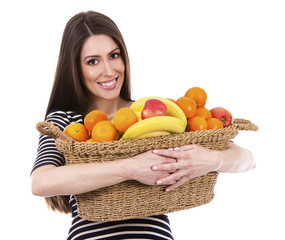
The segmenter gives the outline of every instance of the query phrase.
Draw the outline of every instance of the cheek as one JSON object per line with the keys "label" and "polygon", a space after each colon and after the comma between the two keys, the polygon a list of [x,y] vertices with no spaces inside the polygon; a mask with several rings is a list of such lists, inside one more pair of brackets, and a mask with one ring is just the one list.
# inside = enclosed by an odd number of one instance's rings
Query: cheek
{"label": "cheek", "polygon": [[118,61],[115,67],[117,71],[123,74],[124,74],[125,70],[125,66],[123,61],[121,58],[120,61]]}
{"label": "cheek", "polygon": [[125,66],[122,62],[121,71],[123,74],[125,71]]}
{"label": "cheek", "polygon": [[84,70],[82,73],[85,80],[86,81],[92,81],[96,80],[99,76],[99,75],[98,71],[96,71],[89,69],[91,70]]}

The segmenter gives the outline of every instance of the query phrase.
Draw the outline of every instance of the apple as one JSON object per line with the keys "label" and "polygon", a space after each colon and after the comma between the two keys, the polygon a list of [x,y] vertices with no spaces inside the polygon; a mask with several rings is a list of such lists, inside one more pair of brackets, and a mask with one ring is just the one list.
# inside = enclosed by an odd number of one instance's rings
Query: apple
{"label": "apple", "polygon": [[232,124],[232,116],[230,112],[226,109],[221,107],[217,107],[215,108],[214,108],[210,110],[212,114],[212,117],[215,118],[219,119],[223,124],[223,127],[226,127]]}
{"label": "apple", "polygon": [[167,107],[165,103],[157,99],[150,99],[146,101],[143,109],[141,113],[141,118],[144,119],[157,116],[166,116]]}

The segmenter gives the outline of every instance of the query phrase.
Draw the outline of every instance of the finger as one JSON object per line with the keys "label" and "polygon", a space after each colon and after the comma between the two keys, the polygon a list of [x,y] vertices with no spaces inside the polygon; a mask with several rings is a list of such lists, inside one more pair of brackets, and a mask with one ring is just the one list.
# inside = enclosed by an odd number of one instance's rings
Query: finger
{"label": "finger", "polygon": [[191,145],[186,145],[175,148],[174,149],[174,150],[178,150],[185,151],[194,149],[200,147],[198,145],[194,144],[189,144]]}
{"label": "finger", "polygon": [[177,171],[177,169],[172,169],[174,170],[170,170],[167,172],[171,174]]}
{"label": "finger", "polygon": [[181,178],[173,184],[169,186],[164,190],[166,191],[171,191],[179,187],[185,183],[187,182],[187,178],[185,177],[183,177]]}
{"label": "finger", "polygon": [[158,185],[170,185],[174,183],[180,179],[183,175],[182,175],[181,171],[177,170],[179,171],[174,172],[176,173],[171,174],[166,177],[158,179],[156,182]]}
{"label": "finger", "polygon": [[175,163],[177,162],[177,159],[176,158],[164,157],[163,155],[163,159],[159,159],[161,160],[159,164],[162,164]]}
{"label": "finger", "polygon": [[153,153],[159,155],[166,157],[173,158],[179,158],[183,157],[183,151],[172,150],[164,149],[156,149],[158,150],[153,150]]}
{"label": "finger", "polygon": [[178,163],[176,162],[174,163],[169,163],[161,164],[153,165],[151,169],[155,171],[162,171],[175,172],[179,167]]}

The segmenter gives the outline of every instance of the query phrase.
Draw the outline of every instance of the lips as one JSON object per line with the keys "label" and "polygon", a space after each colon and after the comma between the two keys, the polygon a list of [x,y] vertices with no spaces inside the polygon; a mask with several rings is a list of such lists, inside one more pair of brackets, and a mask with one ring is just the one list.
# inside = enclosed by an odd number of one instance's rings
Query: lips
{"label": "lips", "polygon": [[97,83],[103,88],[106,89],[111,89],[115,88],[117,84],[118,76],[108,81],[100,82]]}

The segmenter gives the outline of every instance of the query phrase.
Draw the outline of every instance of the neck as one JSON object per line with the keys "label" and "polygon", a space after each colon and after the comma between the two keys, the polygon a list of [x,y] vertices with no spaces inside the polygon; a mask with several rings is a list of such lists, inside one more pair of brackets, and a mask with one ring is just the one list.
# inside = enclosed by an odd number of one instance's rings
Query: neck
{"label": "neck", "polygon": [[118,109],[124,107],[129,107],[131,103],[132,102],[127,101],[123,99],[118,96],[116,99],[108,99],[96,98],[91,101],[93,103],[89,104],[88,111],[89,112],[96,109],[103,111],[108,116],[109,120],[113,118],[113,116]]}

